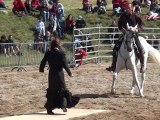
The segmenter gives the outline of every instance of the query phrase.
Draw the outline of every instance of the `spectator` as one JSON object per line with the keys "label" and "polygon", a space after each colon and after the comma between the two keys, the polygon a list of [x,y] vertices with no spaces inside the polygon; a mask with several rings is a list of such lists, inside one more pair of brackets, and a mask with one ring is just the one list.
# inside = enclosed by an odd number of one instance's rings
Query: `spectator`
{"label": "spectator", "polygon": [[34,40],[34,49],[39,51],[40,52],[44,52],[43,47],[43,38],[41,34],[39,33]]}
{"label": "spectator", "polygon": [[76,67],[79,67],[81,64],[82,66],[83,60],[87,55],[86,51],[82,48],[81,47],[77,48],[77,49],[75,53]]}
{"label": "spectator", "polygon": [[[115,39],[118,39],[119,38],[119,34],[116,34],[116,31],[118,33],[119,32],[118,27],[118,26],[115,20],[112,20],[112,23],[109,27],[111,28],[108,28],[108,33],[114,33],[112,34],[108,34],[107,38],[111,38],[109,39],[114,41],[110,41],[110,43],[115,43]],[[117,28],[112,28],[115,27]]]}
{"label": "spectator", "polygon": [[69,108],[73,107],[78,103],[79,99],[79,97],[73,97],[71,93],[67,88],[65,83],[64,76],[63,67],[71,78],[71,76],[73,76],[68,66],[65,55],[61,48],[60,44],[60,40],[56,38],[51,43],[51,50],[46,52],[43,59],[42,60],[40,65],[39,72],[44,72],[44,69],[47,62],[48,62],[49,66],[50,70],[49,68],[48,83],[48,87],[46,96],[47,100],[47,101],[44,107],[46,108],[47,112],[47,114],[51,115],[55,114],[51,111],[54,110],[56,108],[60,108],[64,111],[62,112],[67,112],[67,108]]}
{"label": "spectator", "polygon": [[37,22],[36,21],[35,27],[37,32],[44,36],[45,36],[45,25],[43,21],[43,18],[41,16]]}
{"label": "spectator", "polygon": [[105,6],[105,8],[107,4],[106,0],[97,0],[97,6],[100,7],[101,6]]}
{"label": "spectator", "polygon": [[83,10],[85,10],[87,12],[91,12],[92,10],[92,5],[91,0],[83,0],[82,5],[83,3]]}
{"label": "spectator", "polygon": [[7,8],[4,2],[4,0],[0,0],[0,8]]}
{"label": "spectator", "polygon": [[40,6],[41,4],[40,9],[41,7],[40,12],[41,17],[42,15],[43,21],[45,21],[45,22],[49,20],[50,15],[49,11],[48,2],[47,0],[40,0]]}
{"label": "spectator", "polygon": [[49,45],[51,41],[52,37],[50,32],[48,31],[47,31],[45,36],[43,38],[43,48],[44,52],[48,51],[50,47]]}
{"label": "spectator", "polygon": [[84,28],[86,25],[86,23],[82,16],[78,16],[78,20],[77,18],[75,26],[77,28]]}
{"label": "spectator", "polygon": [[71,32],[72,34],[73,30],[75,23],[73,19],[73,16],[70,14],[69,14],[65,21],[65,28],[66,32],[70,34]]}
{"label": "spectator", "polygon": [[6,50],[7,46],[6,42],[7,44],[7,37],[4,35],[2,35],[0,41],[0,52],[6,55],[4,56],[7,56],[7,51]]}
{"label": "spectator", "polygon": [[48,29],[50,33],[54,36],[56,36],[57,24],[57,17],[55,15],[51,15],[49,20],[49,24]]}
{"label": "spectator", "polygon": [[14,55],[22,55],[22,53],[20,53],[20,49],[19,49],[18,45],[14,44],[13,37],[14,36],[10,35],[9,34],[8,39],[6,43],[7,43],[7,52],[9,56]]}
{"label": "spectator", "polygon": [[106,7],[107,3],[106,0],[97,0],[98,12],[98,14],[102,14],[106,13]]}
{"label": "spectator", "polygon": [[149,8],[150,11],[156,11],[157,8],[158,10],[158,4],[157,0],[150,0],[151,2],[151,4]]}
{"label": "spectator", "polygon": [[138,12],[138,10],[140,14],[141,12],[141,4],[138,0],[134,0],[132,3],[133,7],[133,12]]}
{"label": "spectator", "polygon": [[59,15],[57,28],[58,30],[58,34],[61,39],[63,39],[65,34],[65,21],[64,17],[60,16]]}
{"label": "spectator", "polygon": [[57,11],[56,14],[57,18],[61,16],[62,17],[64,17],[64,7],[62,3],[58,3],[57,7]]}
{"label": "spectator", "polygon": [[40,9],[41,5],[39,1],[40,0],[32,0],[31,3],[31,8],[35,10],[39,10],[40,11],[41,7]]}
{"label": "spectator", "polygon": [[113,8],[114,14],[120,14],[122,12],[121,5],[122,0],[112,0]]}
{"label": "spectator", "polygon": [[26,11],[25,3],[21,0],[14,0],[13,3],[13,10],[12,8],[13,13],[20,17],[28,14],[27,9]]}
{"label": "spectator", "polygon": [[28,13],[31,14],[31,9],[30,0],[26,0],[24,4],[25,4],[25,7]]}
{"label": "spectator", "polygon": [[31,9],[33,12],[37,12],[41,11],[41,5],[39,1],[40,0],[32,0],[31,3]]}
{"label": "spectator", "polygon": [[150,19],[155,20],[156,20],[160,18],[159,13],[153,12],[154,11],[149,11],[145,17],[147,20],[152,20]]}
{"label": "spectator", "polygon": [[120,4],[122,11],[123,12],[125,12],[126,8],[129,3],[129,0],[122,0]]}
{"label": "spectator", "polygon": [[[86,44],[87,42],[86,47],[87,45],[87,52],[90,52],[92,50],[93,53],[94,51],[94,47],[93,47],[91,38],[87,36]],[[94,52],[93,54],[95,54]]]}
{"label": "spectator", "polygon": [[57,11],[58,3],[54,3],[51,8],[52,9],[49,9],[50,14],[52,15],[56,15],[57,13]]}

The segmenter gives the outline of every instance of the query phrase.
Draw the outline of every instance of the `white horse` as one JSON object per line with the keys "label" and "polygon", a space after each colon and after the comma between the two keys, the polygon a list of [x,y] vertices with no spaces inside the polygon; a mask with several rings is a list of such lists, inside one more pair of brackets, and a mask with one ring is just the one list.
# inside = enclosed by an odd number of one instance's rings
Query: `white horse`
{"label": "white horse", "polygon": [[[135,28],[132,27],[128,30],[125,32],[124,39],[121,46],[119,51],[118,54],[116,66],[115,72],[113,74],[113,79],[111,91],[112,94],[115,94],[115,83],[117,79],[118,75],[118,74],[122,69],[127,68],[125,69],[130,69],[132,71],[133,79],[131,91],[131,94],[134,94],[135,85],[137,85],[139,92],[141,97],[144,97],[143,90],[144,83],[145,79],[145,72],[141,74],[141,85],[138,79],[137,70],[137,66],[139,62],[135,59],[137,58],[134,49],[134,31],[135,31],[137,26],[133,27]],[[152,56],[150,57],[156,61],[154,62],[160,63],[160,53],[149,44],[147,42],[143,37],[139,36],[140,43],[141,43],[143,47],[145,52],[144,57],[144,68],[146,69],[148,54],[148,53]]]}

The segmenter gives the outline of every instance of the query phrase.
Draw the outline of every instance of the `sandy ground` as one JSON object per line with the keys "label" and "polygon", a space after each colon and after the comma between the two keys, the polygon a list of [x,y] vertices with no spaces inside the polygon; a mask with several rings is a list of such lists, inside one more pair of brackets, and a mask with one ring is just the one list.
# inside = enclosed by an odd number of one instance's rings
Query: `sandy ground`
{"label": "sandy ground", "polygon": [[[103,113],[96,115],[92,115],[85,117],[71,119],[74,120],[160,120],[160,69],[158,65],[152,63],[148,63],[144,92],[145,98],[139,98],[137,88],[135,91],[135,95],[129,95],[132,81],[132,75],[130,71],[122,71],[119,75],[119,79],[117,83],[116,90],[116,95],[112,95],[110,94],[112,79],[112,73],[106,71],[105,67],[110,65],[110,63],[106,63],[96,64],[89,63],[81,66],[77,69],[71,69],[74,75],[75,76],[71,78],[65,74],[66,82],[69,89],[73,94],[81,98],[79,104],[74,108],[97,109],[102,109],[111,110],[111,113]],[[45,111],[43,107],[46,100],[45,96],[47,85],[47,78],[48,70],[46,70],[44,74],[38,72],[38,67],[25,67],[27,72],[24,71],[18,72],[15,70],[11,72],[11,68],[0,68],[0,117],[21,114],[29,114],[29,113]],[[137,76],[140,78],[140,75]]]}

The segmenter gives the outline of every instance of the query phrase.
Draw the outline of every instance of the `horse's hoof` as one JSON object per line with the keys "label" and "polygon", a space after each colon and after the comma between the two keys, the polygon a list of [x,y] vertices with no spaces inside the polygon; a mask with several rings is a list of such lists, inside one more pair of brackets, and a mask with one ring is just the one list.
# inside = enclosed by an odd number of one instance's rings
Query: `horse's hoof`
{"label": "horse's hoof", "polygon": [[142,95],[139,97],[143,98],[146,96]]}
{"label": "horse's hoof", "polygon": [[116,91],[115,90],[111,90],[111,94],[114,95],[115,95]]}

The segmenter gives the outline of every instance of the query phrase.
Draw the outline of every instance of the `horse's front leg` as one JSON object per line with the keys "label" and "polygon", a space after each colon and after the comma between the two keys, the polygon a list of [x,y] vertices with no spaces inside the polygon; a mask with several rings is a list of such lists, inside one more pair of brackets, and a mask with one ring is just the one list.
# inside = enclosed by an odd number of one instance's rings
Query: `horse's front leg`
{"label": "horse's front leg", "polygon": [[115,92],[115,81],[116,83],[118,73],[116,72],[113,73],[113,78],[111,90],[111,94],[115,94],[116,90]]}
{"label": "horse's front leg", "polygon": [[136,83],[134,79],[133,79],[131,91],[130,92],[132,96],[134,94],[135,86]]}
{"label": "horse's front leg", "polygon": [[144,86],[145,78],[146,74],[144,73],[142,73],[141,76],[141,80],[142,80],[141,84],[141,88],[142,94],[144,90]]}
{"label": "horse's front leg", "polygon": [[[141,97],[144,97],[143,92],[141,89],[140,84],[138,78],[137,71],[136,67],[132,70],[133,76],[133,81],[132,88],[131,92],[133,89],[133,94],[134,92],[134,87],[136,83],[137,86]],[[134,84],[134,82],[135,82],[135,83]]]}

